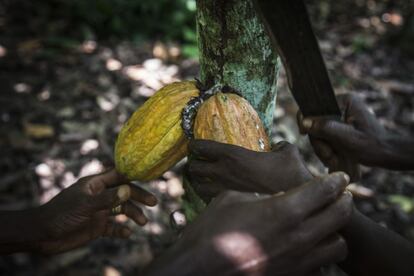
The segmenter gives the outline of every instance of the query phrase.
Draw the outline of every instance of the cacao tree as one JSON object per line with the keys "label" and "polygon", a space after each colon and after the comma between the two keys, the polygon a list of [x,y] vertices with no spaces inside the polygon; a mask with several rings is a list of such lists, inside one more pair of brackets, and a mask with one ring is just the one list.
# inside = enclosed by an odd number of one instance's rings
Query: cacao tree
{"label": "cacao tree", "polygon": [[197,0],[197,28],[198,42],[200,54],[201,80],[208,86],[218,83],[227,84],[238,91],[249,101],[259,114],[268,132],[272,123],[273,113],[275,106],[276,86],[279,64],[277,55],[272,49],[271,42],[265,31],[264,27],[254,10],[252,0]]}
{"label": "cacao tree", "polygon": [[[252,0],[197,0],[197,14],[196,18],[199,53],[200,51],[201,82],[207,87],[219,84],[230,86],[248,100],[258,113],[264,125],[268,135],[270,134],[276,99],[276,86],[280,62],[277,55],[272,48],[270,39],[266,33],[264,26],[255,12]],[[198,200],[187,179],[184,182],[188,199],[195,204],[191,207],[197,212],[203,210],[204,204]]]}

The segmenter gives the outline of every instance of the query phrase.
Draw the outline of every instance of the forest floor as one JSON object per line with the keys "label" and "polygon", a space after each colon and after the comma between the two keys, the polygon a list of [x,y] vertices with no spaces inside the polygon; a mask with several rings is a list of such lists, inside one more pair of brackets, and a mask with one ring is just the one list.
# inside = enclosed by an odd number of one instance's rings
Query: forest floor
{"label": "forest floor", "polygon": [[[83,176],[99,172],[113,163],[113,145],[122,124],[144,101],[163,85],[178,80],[195,78],[198,74],[198,61],[179,57],[180,46],[149,42],[137,46],[129,42],[103,43],[88,41],[74,47],[56,49],[44,46],[41,39],[31,36],[13,36],[11,31],[0,35],[0,81],[1,85],[0,102],[0,210],[27,208],[45,203],[60,191]],[[367,21],[362,19],[346,25],[328,24],[317,28],[322,49],[337,93],[356,93],[363,97],[385,126],[395,132],[412,136],[414,132],[414,59],[402,54],[400,50],[382,41],[376,31],[382,23],[372,19]],[[83,248],[52,257],[43,257],[26,254],[18,254],[0,258],[0,275],[137,275],[141,269],[173,242],[177,232],[169,226],[169,213],[180,208],[180,198],[183,193],[181,182],[181,167],[177,166],[158,180],[142,185],[155,193],[160,201],[159,206],[145,209],[150,221],[144,228],[135,227],[133,238],[127,241],[100,239]],[[393,172],[380,169],[363,168],[363,179],[354,185],[358,208],[377,222],[399,233],[414,242],[414,174]],[[273,142],[286,140],[299,146],[311,171],[316,174],[324,172],[324,168],[314,155],[307,139],[299,135],[295,119],[297,108],[286,86],[283,71],[279,83],[279,92],[272,136]],[[118,221],[125,221],[125,217],[119,216]]]}

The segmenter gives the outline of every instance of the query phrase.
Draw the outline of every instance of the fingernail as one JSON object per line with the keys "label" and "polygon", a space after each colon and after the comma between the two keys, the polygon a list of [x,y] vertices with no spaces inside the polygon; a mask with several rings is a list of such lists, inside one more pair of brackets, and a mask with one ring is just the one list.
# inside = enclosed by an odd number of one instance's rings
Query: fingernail
{"label": "fingernail", "polygon": [[311,119],[307,118],[303,120],[302,123],[304,127],[304,128],[309,129],[311,129],[313,125],[313,121]]}
{"label": "fingernail", "polygon": [[120,201],[120,202],[124,202],[128,200],[130,197],[131,191],[129,186],[127,185],[123,185],[119,187],[117,192],[117,196]]}

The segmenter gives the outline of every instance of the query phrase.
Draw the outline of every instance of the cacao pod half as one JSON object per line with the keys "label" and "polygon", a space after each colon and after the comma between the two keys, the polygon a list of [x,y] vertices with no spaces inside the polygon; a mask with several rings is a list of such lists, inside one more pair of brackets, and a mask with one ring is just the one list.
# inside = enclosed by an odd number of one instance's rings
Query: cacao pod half
{"label": "cacao pod half", "polygon": [[169,84],[158,91],[137,110],[126,123],[121,130],[117,139],[115,147],[115,162],[117,170],[121,173],[125,175],[131,180],[147,181],[155,179],[161,175],[180,160],[187,155],[187,147],[188,141],[183,132],[181,125],[181,112],[191,98],[199,96],[199,91],[196,87],[195,82],[186,81]]}
{"label": "cacao pod half", "polygon": [[236,94],[228,93],[217,93],[211,97],[204,103],[203,103],[198,111],[194,124],[194,137],[197,139],[213,140],[218,142],[236,145],[252,150],[265,152],[271,150],[270,143],[262,123],[257,113],[248,101]]}

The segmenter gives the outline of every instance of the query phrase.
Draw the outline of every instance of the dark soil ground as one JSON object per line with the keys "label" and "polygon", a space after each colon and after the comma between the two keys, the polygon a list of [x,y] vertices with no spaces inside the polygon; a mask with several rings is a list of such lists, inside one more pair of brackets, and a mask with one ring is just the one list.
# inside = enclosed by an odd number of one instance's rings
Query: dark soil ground
{"label": "dark soil ground", "polygon": [[[24,31],[24,26],[3,26],[4,32],[0,32],[0,180],[0,210],[28,208],[42,204],[80,177],[98,172],[113,163],[113,146],[118,131],[129,115],[160,87],[175,80],[192,78],[198,75],[198,61],[179,57],[180,46],[150,41],[137,45],[127,41],[105,42],[88,41],[76,46],[54,48],[45,44],[42,37]],[[357,14],[346,14],[343,9],[323,19],[319,9],[313,8],[314,21],[322,49],[337,93],[356,93],[362,96],[386,127],[397,133],[414,136],[414,60],[401,44],[395,45],[402,18],[397,10],[361,11]],[[183,193],[181,182],[181,167],[178,166],[158,180],[143,184],[160,198],[160,206],[145,209],[151,222],[142,228],[136,227],[132,240],[126,241],[100,239],[86,247],[53,257],[41,257],[28,254],[18,254],[0,258],[0,275],[135,275],[174,240],[176,233],[169,225],[169,214],[180,207],[180,198]],[[354,185],[357,206],[366,214],[382,225],[399,233],[414,242],[414,174],[364,168],[363,179]],[[285,79],[282,72],[272,138],[274,142],[284,139],[299,146],[310,169],[315,174],[324,172],[324,168],[313,154],[306,137],[300,137],[295,120],[296,106],[287,89]],[[119,221],[126,221],[121,215]]]}

